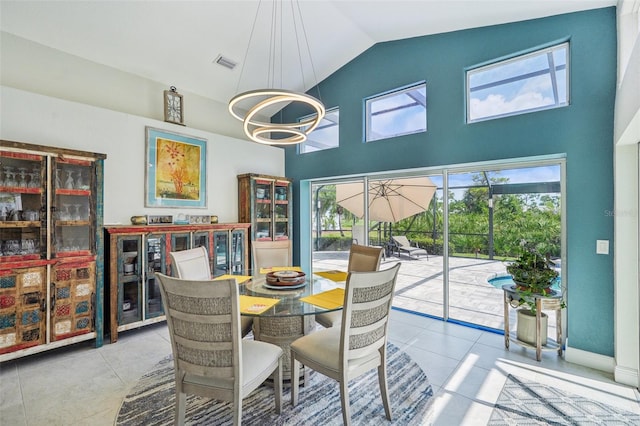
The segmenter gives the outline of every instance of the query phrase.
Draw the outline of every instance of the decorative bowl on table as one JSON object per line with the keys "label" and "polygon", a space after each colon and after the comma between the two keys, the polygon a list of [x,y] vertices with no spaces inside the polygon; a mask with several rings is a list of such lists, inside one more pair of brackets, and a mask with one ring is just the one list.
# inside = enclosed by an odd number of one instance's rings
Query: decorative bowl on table
{"label": "decorative bowl on table", "polygon": [[266,283],[271,286],[283,286],[283,287],[300,285],[304,283],[306,278],[306,273],[302,272],[290,270],[286,270],[282,271],[271,272],[266,274]]}

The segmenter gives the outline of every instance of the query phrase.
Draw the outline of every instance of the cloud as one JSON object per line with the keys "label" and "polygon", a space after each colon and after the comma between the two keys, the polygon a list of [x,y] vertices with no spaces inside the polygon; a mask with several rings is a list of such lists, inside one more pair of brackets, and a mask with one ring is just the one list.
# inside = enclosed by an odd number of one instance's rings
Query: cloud
{"label": "cloud", "polygon": [[553,98],[543,96],[542,93],[534,91],[528,91],[517,94],[512,100],[506,100],[504,96],[500,94],[492,94],[488,96],[483,100],[475,98],[472,98],[470,102],[470,120],[483,118],[531,109],[554,104]]}

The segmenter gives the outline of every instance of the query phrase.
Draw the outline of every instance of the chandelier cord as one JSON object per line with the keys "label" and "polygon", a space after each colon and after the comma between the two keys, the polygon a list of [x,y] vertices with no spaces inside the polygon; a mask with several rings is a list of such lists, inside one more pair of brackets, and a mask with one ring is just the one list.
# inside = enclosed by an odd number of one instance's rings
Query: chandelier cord
{"label": "chandelier cord", "polygon": [[257,7],[252,26],[246,49],[244,58],[242,62],[242,66],[240,70],[240,75],[237,83],[235,92],[238,93],[240,90],[240,86],[244,72],[245,66],[247,62],[248,55],[255,31],[260,9],[261,3],[262,5],[262,0],[260,0]]}
{"label": "chandelier cord", "polygon": [[[314,62],[312,57],[306,30],[300,7],[300,1],[296,0],[296,4],[300,18],[301,27],[306,48],[307,48],[307,52],[311,66],[311,70],[313,75],[313,79],[318,93],[318,98],[322,103],[322,97],[320,91],[320,87],[316,73]],[[299,53],[300,63],[301,69],[303,68],[302,63],[302,56],[300,52],[299,43],[297,42]],[[304,73],[302,70],[303,80],[303,86],[304,84]],[[296,41],[297,39],[297,31],[296,33]]]}
{"label": "chandelier cord", "polygon": [[[283,0],[273,0],[271,14],[271,29],[269,37],[269,45],[266,75],[268,88],[250,90],[236,95],[229,101],[228,110],[232,116],[243,122],[243,129],[248,138],[256,142],[271,145],[291,145],[304,142],[309,134],[316,129],[325,115],[326,111],[322,101],[304,92],[298,92],[282,88],[278,89],[275,85],[279,75],[281,88],[284,84],[284,9]],[[290,51],[297,50],[300,66],[303,89],[306,85],[305,72],[302,60],[302,54],[303,48],[300,35],[304,36],[304,40],[311,66],[311,71],[318,94],[320,94],[319,86],[300,5],[298,0],[290,0],[290,5],[296,48]],[[263,121],[258,114],[280,105],[285,106],[292,103],[302,104],[316,113],[293,122],[284,122]],[[242,66],[236,88],[236,92],[240,91],[245,69],[258,24],[258,20],[263,0],[259,0]],[[279,74],[277,69],[278,62],[276,54],[280,54],[279,63],[280,67]],[[295,13],[297,7],[300,23],[297,23]],[[282,106],[279,110],[281,121],[282,121]],[[243,102],[248,105],[248,110],[243,108]],[[280,17],[280,29],[276,28]],[[294,8],[293,1],[297,3]]]}

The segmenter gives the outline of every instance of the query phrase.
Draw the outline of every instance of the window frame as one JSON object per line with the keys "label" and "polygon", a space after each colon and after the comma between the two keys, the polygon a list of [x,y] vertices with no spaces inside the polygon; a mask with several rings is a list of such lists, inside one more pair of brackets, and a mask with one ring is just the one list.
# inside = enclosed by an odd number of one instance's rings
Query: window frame
{"label": "window frame", "polygon": [[[325,115],[321,121],[318,127],[308,136],[306,140],[298,145],[297,153],[300,155],[308,154],[316,152],[339,148],[340,146],[339,125],[340,127],[340,114],[339,107],[335,107],[326,110]],[[337,121],[332,125],[338,127],[336,145],[330,147],[318,149],[311,151],[305,151],[304,149],[306,148],[310,138],[309,137],[315,132],[322,129],[324,120],[325,121],[333,122],[327,118],[327,117],[337,112]],[[306,120],[317,115],[314,113],[298,118],[299,122]]]}
{"label": "window frame", "polygon": [[[364,101],[364,129],[363,142],[367,143],[420,133],[426,133],[428,129],[428,124],[427,86],[426,81],[420,81],[415,83],[397,88],[365,98]],[[415,130],[382,137],[374,139],[370,139],[369,136],[371,132],[371,105],[374,101],[401,95],[424,87],[424,129],[419,129]],[[408,104],[407,106],[399,107],[396,109],[411,107]]]}
{"label": "window frame", "polygon": [[[571,81],[570,73],[571,69],[570,62],[570,40],[565,40],[540,48],[506,58],[499,59],[480,65],[469,68],[465,70],[465,79],[466,123],[470,124],[490,120],[569,106],[571,103],[571,95],[570,91]],[[486,86],[499,86],[500,83],[507,84],[514,81],[523,80],[539,75],[544,71],[545,74],[549,74],[554,94],[554,103],[546,105],[529,108],[476,118],[471,119],[471,93],[475,90],[479,90],[478,87],[483,88]],[[564,48],[565,50],[565,65],[554,66],[555,72],[551,74],[549,66],[544,70],[532,71],[502,80],[484,84],[473,88],[471,87],[470,80],[474,73],[481,72],[512,64],[519,61],[523,61],[535,56],[545,55],[553,57],[554,53]],[[564,71],[565,75],[565,87],[566,99],[561,102],[558,95],[558,90],[557,77],[558,71]]]}

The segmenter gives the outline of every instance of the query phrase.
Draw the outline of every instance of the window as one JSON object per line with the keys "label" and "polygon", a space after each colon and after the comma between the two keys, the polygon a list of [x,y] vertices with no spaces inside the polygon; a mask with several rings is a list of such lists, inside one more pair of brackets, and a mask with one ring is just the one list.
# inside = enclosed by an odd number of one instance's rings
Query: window
{"label": "window", "polygon": [[366,122],[365,141],[367,142],[426,131],[427,125],[426,98],[426,84],[423,83],[370,98],[366,100]]}
{"label": "window", "polygon": [[544,49],[525,55],[467,71],[467,122],[473,122],[565,106],[569,105],[569,65],[568,61],[569,43],[564,43],[559,45]]}
{"label": "window", "polygon": [[[339,108],[333,108],[335,109],[328,110],[318,126],[308,137],[306,141],[299,145],[299,154],[307,153],[339,147]],[[312,116],[307,116],[299,119],[299,121],[306,120]]]}

